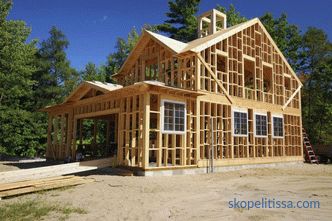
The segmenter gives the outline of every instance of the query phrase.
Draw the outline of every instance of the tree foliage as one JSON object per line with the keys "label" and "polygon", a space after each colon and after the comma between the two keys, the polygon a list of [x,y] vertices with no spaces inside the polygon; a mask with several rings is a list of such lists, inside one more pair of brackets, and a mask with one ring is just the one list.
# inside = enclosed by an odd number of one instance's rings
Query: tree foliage
{"label": "tree foliage", "polygon": [[27,41],[31,31],[23,21],[9,20],[7,18],[12,6],[12,1],[0,0],[0,126],[0,154],[23,156],[33,156],[42,154],[45,149],[47,121],[46,114],[38,111],[42,107],[62,101],[65,96],[69,93],[78,82],[78,75],[77,71],[71,68],[65,52],[69,44],[65,36],[61,31],[54,27],[50,31],[50,37],[41,43],[38,49],[35,39],[28,44]]}
{"label": "tree foliage", "polygon": [[267,13],[260,18],[260,19],[271,36],[276,43],[278,47],[286,58],[294,70],[297,71],[299,68],[299,57],[301,46],[302,39],[299,28],[296,25],[288,23],[287,16],[284,12],[279,18],[274,18],[271,13]]}
{"label": "tree foliage", "polygon": [[220,11],[225,14],[226,14],[227,18],[227,27],[230,27],[244,22],[248,20],[248,19],[240,14],[240,12],[236,11],[236,10],[233,4],[230,4],[229,8],[228,9],[219,5],[216,6],[216,9]]}
{"label": "tree foliage", "polygon": [[332,65],[332,45],[324,31],[316,28],[311,27],[304,33],[302,41],[300,67],[304,84],[302,100],[303,123],[313,142],[316,143],[321,143],[332,144]]}
{"label": "tree foliage", "polygon": [[5,1],[1,0],[0,3],[0,126],[0,154],[21,155],[35,155],[40,147],[39,142],[42,136],[39,132],[40,128],[34,119],[35,115],[29,110],[33,107],[31,99],[33,93],[32,86],[34,82],[32,76],[35,70],[34,61],[36,49],[35,48],[35,42],[27,43],[26,42],[31,30],[26,25],[23,21],[6,20],[12,5],[11,1]]}
{"label": "tree foliage", "polygon": [[106,80],[106,74],[103,68],[98,68],[94,63],[90,62],[85,66],[85,68],[81,73],[81,79],[87,81],[96,81],[105,82]]}
{"label": "tree foliage", "polygon": [[165,13],[168,18],[164,23],[156,26],[158,30],[167,34],[172,38],[184,42],[188,42],[197,38],[197,19],[195,15],[198,12],[200,0],[170,0],[168,2],[169,8],[169,12]]}
{"label": "tree foliage", "polygon": [[66,55],[66,50],[69,46],[69,42],[63,32],[55,27],[52,27],[49,33],[50,35],[48,39],[41,42],[40,47],[36,56],[36,63],[39,70],[33,75],[34,79],[37,83],[34,85],[35,89],[35,96],[39,98],[39,102],[42,102],[36,105],[39,107],[42,107],[47,105],[61,102],[73,89],[77,84],[79,80],[79,75],[77,71],[71,67]]}
{"label": "tree foliage", "polygon": [[117,42],[115,47],[116,51],[115,52],[110,54],[107,59],[107,62],[104,68],[106,75],[106,81],[109,82],[113,82],[112,75],[118,72],[120,68],[125,61],[129,54],[136,44],[139,38],[139,34],[137,32],[135,28],[132,28],[127,37],[127,39],[119,38],[118,37]]}

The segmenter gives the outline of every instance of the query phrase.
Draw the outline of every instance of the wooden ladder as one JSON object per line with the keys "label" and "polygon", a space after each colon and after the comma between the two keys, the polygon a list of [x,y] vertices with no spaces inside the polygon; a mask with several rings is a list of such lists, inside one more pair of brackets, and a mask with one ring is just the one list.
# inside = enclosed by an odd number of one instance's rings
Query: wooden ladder
{"label": "wooden ladder", "polygon": [[316,154],[315,154],[309,139],[307,134],[304,129],[305,128],[302,128],[303,138],[303,143],[304,147],[305,157],[306,162],[311,163],[319,163]]}

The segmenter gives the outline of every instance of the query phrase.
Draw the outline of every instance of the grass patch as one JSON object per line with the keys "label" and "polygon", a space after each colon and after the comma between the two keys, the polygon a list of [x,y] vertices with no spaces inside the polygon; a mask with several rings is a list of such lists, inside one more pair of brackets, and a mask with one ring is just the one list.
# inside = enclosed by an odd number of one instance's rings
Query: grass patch
{"label": "grass patch", "polygon": [[17,202],[8,204],[4,204],[0,206],[0,221],[24,221],[37,220],[35,221],[41,220],[52,213],[58,215],[60,220],[66,220],[69,216],[69,215],[74,213],[79,214],[85,214],[87,213],[84,209],[72,207],[71,205],[61,205],[57,203],[46,203],[41,201],[35,200],[30,200],[23,202]]}

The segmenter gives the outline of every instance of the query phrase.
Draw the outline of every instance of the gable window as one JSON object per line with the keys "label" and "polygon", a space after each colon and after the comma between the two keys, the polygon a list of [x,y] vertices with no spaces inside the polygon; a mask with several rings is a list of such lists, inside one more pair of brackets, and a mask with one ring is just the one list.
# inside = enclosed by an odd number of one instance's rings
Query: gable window
{"label": "gable window", "polygon": [[248,118],[247,111],[243,111],[235,110],[233,111],[234,127],[234,132],[233,130],[234,136],[247,136],[248,132]]}
{"label": "gable window", "polygon": [[162,118],[161,123],[162,123],[161,127],[163,133],[185,133],[185,127],[186,123],[185,114],[186,112],[185,103],[172,101],[164,100],[162,100],[162,109],[161,107],[162,113]]}
{"label": "gable window", "polygon": [[283,118],[280,116],[273,116],[273,136],[276,137],[283,137]]}
{"label": "gable window", "polygon": [[265,114],[255,114],[255,135],[258,137],[263,137],[267,136],[267,115]]}

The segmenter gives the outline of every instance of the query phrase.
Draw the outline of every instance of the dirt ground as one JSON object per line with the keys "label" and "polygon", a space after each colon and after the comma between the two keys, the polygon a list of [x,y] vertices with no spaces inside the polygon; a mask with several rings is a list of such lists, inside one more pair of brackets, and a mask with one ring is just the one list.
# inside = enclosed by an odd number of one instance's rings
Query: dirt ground
{"label": "dirt ground", "polygon": [[[86,210],[88,214],[72,214],[68,220],[190,220],[332,220],[332,165],[319,165],[295,164],[271,168],[263,168],[211,174],[193,175],[180,175],[169,177],[130,177],[112,176],[107,174],[107,169],[101,170],[96,174],[92,174],[87,176],[95,178],[97,182],[60,190],[55,190],[37,194],[32,194],[0,201],[0,204],[30,199],[37,199],[45,201],[67,203]],[[240,200],[261,200],[264,197],[279,200],[293,201],[304,200],[318,200],[321,208],[303,209],[249,209],[229,208],[229,202],[236,198]],[[53,217],[47,217],[46,220],[57,220]]]}

